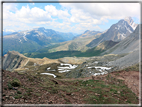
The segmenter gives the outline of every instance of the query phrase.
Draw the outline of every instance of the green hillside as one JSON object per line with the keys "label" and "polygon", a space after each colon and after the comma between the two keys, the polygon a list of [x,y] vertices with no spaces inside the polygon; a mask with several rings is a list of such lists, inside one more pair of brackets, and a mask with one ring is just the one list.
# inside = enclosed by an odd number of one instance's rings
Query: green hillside
{"label": "green hillside", "polygon": [[100,53],[102,53],[113,46],[119,42],[114,42],[110,40],[111,41],[105,41],[103,42],[99,45],[98,46],[91,49],[86,50],[88,51],[83,52],[74,50],[60,51],[50,53],[50,52],[49,50],[57,46],[58,46],[58,44],[42,49],[37,52],[29,53],[25,53],[24,55],[28,57],[37,58],[42,58],[46,57],[52,59],[56,59],[64,57],[74,57],[72,56],[81,57],[85,57],[98,56],[102,54]]}

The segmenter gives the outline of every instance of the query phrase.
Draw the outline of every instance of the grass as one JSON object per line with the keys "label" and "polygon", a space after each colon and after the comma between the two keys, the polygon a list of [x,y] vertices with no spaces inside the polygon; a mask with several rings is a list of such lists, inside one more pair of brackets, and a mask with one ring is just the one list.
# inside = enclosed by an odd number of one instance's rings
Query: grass
{"label": "grass", "polygon": [[[113,78],[110,77],[112,76],[108,76],[107,79],[109,80],[110,84],[106,84],[104,81],[100,80],[85,80],[87,81],[81,80],[67,81],[66,80],[64,85],[52,85],[55,83],[52,83],[48,84],[48,87],[46,87],[46,90],[52,94],[59,94],[60,91],[62,91],[66,93],[73,93],[77,92],[81,94],[79,95],[83,95],[84,93],[84,102],[85,100],[87,104],[119,104],[138,103],[138,101],[136,95],[128,88],[127,88],[122,80],[118,80]],[[64,96],[60,94],[60,97],[65,99],[66,100],[65,96]],[[120,83],[118,84],[114,84],[118,82]],[[65,102],[69,103],[71,102],[67,101]],[[127,99],[125,102],[124,99]],[[84,89],[85,91],[85,92],[83,91]],[[71,85],[66,85],[69,84]]]}
{"label": "grass", "polygon": [[129,71],[139,71],[139,64],[134,64],[136,65],[133,65],[122,70]]}
{"label": "grass", "polygon": [[21,83],[19,79],[15,78],[9,83],[14,87],[17,87],[21,85]]}
{"label": "grass", "polygon": [[18,99],[22,97],[22,95],[21,94],[17,94],[13,97],[16,99]]}
{"label": "grass", "polygon": [[22,94],[22,92],[21,91],[17,91],[17,94]]}
{"label": "grass", "polygon": [[[26,99],[28,100],[41,97],[41,98],[39,101],[39,102],[43,100],[50,100],[53,96],[53,99],[55,96],[58,100],[64,101],[65,104],[69,104],[74,101],[78,99],[79,99],[87,104],[138,104],[138,99],[136,95],[125,85],[123,80],[121,80],[114,78],[110,75],[107,76],[105,81],[99,80],[91,80],[93,79],[87,80],[69,80],[71,79],[64,80],[56,78],[55,79],[51,77],[47,76],[35,75],[25,74],[26,81],[24,82],[28,84],[29,85],[23,85],[22,82],[20,86],[18,89],[13,97],[16,99]],[[12,89],[11,81],[9,81],[8,84],[8,88],[11,89]],[[15,78],[11,80],[13,81],[14,80],[18,81],[19,80]],[[20,88],[22,88],[23,91],[22,92]],[[43,94],[47,93],[49,94],[45,95]],[[44,99],[42,99],[41,95],[42,97],[43,95]],[[45,99],[45,96],[46,96],[47,99]],[[5,96],[7,96],[6,93]]]}
{"label": "grass", "polygon": [[85,57],[98,56],[103,52],[106,50],[95,50],[89,49],[91,50],[87,50],[86,52],[77,51],[73,50],[63,51],[51,52],[53,53],[45,52],[41,53],[37,52],[29,53],[31,54],[26,54],[27,57],[36,58],[42,58],[46,57],[52,59],[56,59],[66,57],[72,57],[76,56],[77,57]]}

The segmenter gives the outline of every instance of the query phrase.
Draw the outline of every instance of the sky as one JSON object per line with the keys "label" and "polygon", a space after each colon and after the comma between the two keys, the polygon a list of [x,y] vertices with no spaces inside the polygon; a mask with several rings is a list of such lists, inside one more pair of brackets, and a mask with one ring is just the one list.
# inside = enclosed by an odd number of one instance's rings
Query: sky
{"label": "sky", "polygon": [[126,17],[132,17],[135,23],[139,24],[140,22],[140,4],[138,3],[59,3],[34,3],[30,2],[32,3],[3,3],[3,31],[11,31],[13,32],[26,30],[30,30],[34,28],[43,27],[46,29],[52,29],[56,31],[65,32],[82,33],[87,30],[104,31],[108,29],[111,25],[116,23],[120,20],[125,18]]}

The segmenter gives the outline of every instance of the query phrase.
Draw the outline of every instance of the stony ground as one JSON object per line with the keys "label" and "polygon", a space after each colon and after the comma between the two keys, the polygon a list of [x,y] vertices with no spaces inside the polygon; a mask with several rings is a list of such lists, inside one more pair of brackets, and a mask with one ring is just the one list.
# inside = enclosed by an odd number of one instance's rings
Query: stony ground
{"label": "stony ground", "polygon": [[[139,92],[138,84],[139,80],[139,76],[138,78],[139,73],[134,71],[135,72],[129,71],[131,72],[121,71],[112,73],[108,75],[92,77],[73,79],[60,79],[44,75],[42,77],[41,75],[33,76],[26,73],[24,74],[19,74],[16,72],[3,71],[3,77],[2,92],[3,90],[2,96],[2,100],[3,104],[130,104],[138,104],[139,102],[138,98]],[[134,85],[134,83],[137,88],[135,90]],[[129,83],[130,79],[133,83]],[[131,73],[131,76],[127,75]],[[127,84],[129,88],[126,87]]]}
{"label": "stony ground", "polygon": [[[120,71],[116,72],[113,72],[109,74],[110,76],[116,78],[117,79],[124,80],[124,81],[126,85],[127,87],[128,85],[128,89],[129,87],[132,91],[133,92],[138,96],[136,97],[139,97],[140,85],[139,86],[140,82],[139,73],[141,72],[138,71]],[[94,81],[96,79],[100,79],[104,81],[106,81],[106,78],[105,77],[109,75],[107,74],[108,75],[98,76],[94,77],[93,75],[93,77]]]}

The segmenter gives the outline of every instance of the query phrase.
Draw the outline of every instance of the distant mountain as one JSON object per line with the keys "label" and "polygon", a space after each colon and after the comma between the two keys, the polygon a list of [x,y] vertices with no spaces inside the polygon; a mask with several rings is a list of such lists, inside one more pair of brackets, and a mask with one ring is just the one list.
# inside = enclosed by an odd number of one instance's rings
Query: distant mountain
{"label": "distant mountain", "polygon": [[[5,55],[8,51],[16,50],[15,51],[21,52],[19,53],[28,52],[32,52],[37,50],[38,49],[42,48],[47,45],[50,45],[52,43],[56,43],[63,42],[67,40],[65,36],[65,35],[68,36],[70,35],[65,33],[60,33],[55,31],[51,29],[46,29],[42,27],[40,28],[38,28],[30,30],[23,31],[17,32],[11,33],[13,34],[5,35],[3,38],[3,51]],[[64,34],[63,36],[60,34]]]}
{"label": "distant mountain", "polygon": [[76,39],[87,37],[93,36],[96,35],[96,38],[100,36],[95,34],[103,33],[99,31],[93,31],[87,30],[82,34],[74,37],[73,40]]}
{"label": "distant mountain", "polygon": [[[92,40],[96,38],[96,35],[92,35],[94,36],[89,36],[88,38],[88,36],[80,38],[80,37],[70,41],[66,41],[58,44],[56,47],[49,49],[49,52],[66,51],[85,51],[90,48],[86,47],[86,45],[92,41]],[[97,36],[99,36],[98,34]]]}
{"label": "distant mountain", "polygon": [[137,26],[130,17],[128,18],[126,18],[121,20],[117,23],[112,25],[109,29],[98,38],[95,39],[86,46],[90,47],[94,47],[98,45],[102,42],[108,40],[116,41],[116,42],[120,41],[124,39],[134,31],[136,26]]}
{"label": "distant mountain", "polygon": [[103,54],[111,53],[112,54],[118,54],[129,53],[134,51],[139,50],[140,43],[140,39],[139,35],[140,37],[139,32],[139,24],[133,33],[132,33],[127,37],[125,39],[121,41],[117,44],[111,48],[109,49],[105,52]]}
{"label": "distant mountain", "polygon": [[76,36],[72,39],[74,40],[67,41],[60,43],[52,48],[48,49],[47,48],[49,47],[42,49],[42,53],[44,50],[48,50],[50,52],[65,51],[73,51],[71,50],[76,51],[85,51],[90,48],[86,47],[86,45],[92,41],[94,39],[100,36],[102,34],[98,31],[90,31],[88,30],[86,31],[82,34],[78,36]]}
{"label": "distant mountain", "polygon": [[71,40],[78,34],[70,33],[72,32],[67,33],[63,33],[63,32],[56,31],[56,33],[60,35],[67,41]]}

